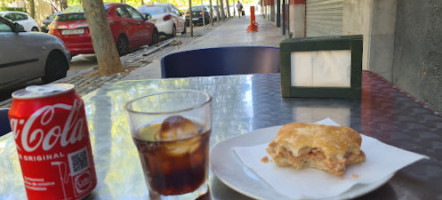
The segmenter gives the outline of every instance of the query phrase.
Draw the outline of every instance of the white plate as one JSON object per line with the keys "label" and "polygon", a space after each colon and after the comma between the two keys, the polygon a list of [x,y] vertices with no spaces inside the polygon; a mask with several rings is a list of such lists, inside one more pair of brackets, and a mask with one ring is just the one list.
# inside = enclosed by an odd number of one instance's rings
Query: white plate
{"label": "white plate", "polygon": [[[279,195],[273,188],[263,181],[261,179],[245,166],[244,166],[234,153],[232,148],[242,146],[252,146],[270,142],[275,137],[277,132],[281,126],[272,127],[256,130],[249,133],[234,137],[219,143],[210,151],[210,165],[213,172],[224,184],[241,193],[250,197],[258,199],[286,199],[287,197]],[[345,199],[354,198],[365,194],[378,188],[388,181],[394,174],[394,173],[380,180],[371,184],[358,184],[342,194],[329,199]]]}

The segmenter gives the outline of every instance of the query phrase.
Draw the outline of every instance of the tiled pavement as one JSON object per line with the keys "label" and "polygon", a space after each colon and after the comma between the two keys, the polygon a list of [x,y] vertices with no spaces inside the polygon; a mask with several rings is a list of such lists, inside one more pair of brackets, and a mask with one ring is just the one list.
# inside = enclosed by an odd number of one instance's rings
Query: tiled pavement
{"label": "tiled pavement", "polygon": [[257,17],[257,23],[259,24],[258,31],[249,33],[246,31],[250,21],[250,17],[237,18],[235,17],[213,28],[200,37],[196,37],[190,42],[184,43],[159,53],[153,56],[152,63],[148,64],[133,71],[121,80],[133,80],[146,79],[161,78],[161,68],[160,63],[161,57],[169,53],[186,50],[215,47],[230,46],[273,46],[278,47],[281,40],[285,38],[281,33],[279,29],[261,17]]}

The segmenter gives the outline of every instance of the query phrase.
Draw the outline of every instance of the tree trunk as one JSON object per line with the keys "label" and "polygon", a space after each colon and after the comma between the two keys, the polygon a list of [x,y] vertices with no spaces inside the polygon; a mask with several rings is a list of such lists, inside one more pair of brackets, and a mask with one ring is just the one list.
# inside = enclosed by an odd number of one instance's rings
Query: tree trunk
{"label": "tree trunk", "polygon": [[61,0],[61,10],[65,10],[68,6],[68,1],[66,0]]}
{"label": "tree trunk", "polygon": [[82,0],[89,29],[91,33],[92,40],[93,46],[97,59],[99,66],[99,71],[100,75],[108,75],[123,71],[123,67],[117,52],[115,43],[111,33],[110,28],[107,17],[104,7],[103,1],[99,0]]}
{"label": "tree trunk", "polygon": [[233,12],[233,17],[237,16],[236,15],[236,10],[237,10],[235,2],[233,0],[233,9],[234,7]]}
{"label": "tree trunk", "polygon": [[144,5],[144,3],[145,5],[144,0],[141,0],[141,4]]}
{"label": "tree trunk", "polygon": [[[203,19],[202,17],[203,21],[203,27],[205,28],[206,23],[205,20],[205,14],[203,14]],[[203,13],[205,13],[205,10],[203,6],[203,1],[205,0],[201,0],[201,6],[203,10]]]}
{"label": "tree trunk", "polygon": [[30,0],[30,11],[29,15],[33,18],[35,18],[35,1],[34,0]]}
{"label": "tree trunk", "polygon": [[212,0],[209,0],[210,11],[211,25],[212,26],[214,26],[213,21],[214,21],[213,16],[213,15]]}
{"label": "tree trunk", "polygon": [[230,19],[231,16],[230,11],[229,0],[226,0],[226,5],[227,3],[226,7],[227,5],[227,14]]}
{"label": "tree trunk", "polygon": [[221,9],[221,11],[220,9],[221,16],[224,22],[225,18],[224,5],[223,0],[218,0],[219,2],[218,6],[219,4]]}
{"label": "tree trunk", "polygon": [[192,13],[192,0],[189,0],[189,18],[190,32],[190,36],[193,37],[193,27],[192,16],[193,18]]}

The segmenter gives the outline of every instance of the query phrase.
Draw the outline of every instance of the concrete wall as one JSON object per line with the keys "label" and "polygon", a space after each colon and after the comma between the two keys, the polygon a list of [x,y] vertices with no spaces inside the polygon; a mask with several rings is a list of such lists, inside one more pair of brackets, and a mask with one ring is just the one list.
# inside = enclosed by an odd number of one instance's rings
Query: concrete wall
{"label": "concrete wall", "polygon": [[[364,38],[363,68],[374,72],[397,85],[402,89],[421,100],[435,109],[442,112],[442,0],[344,0],[343,19],[343,35],[358,34],[363,34]],[[298,29],[295,26],[303,23],[296,16],[297,12],[292,6],[290,12],[292,23],[290,29],[294,34]],[[302,37],[302,33],[292,35],[295,37]]]}
{"label": "concrete wall", "polygon": [[372,71],[377,73],[386,79],[392,81],[393,72],[392,71],[393,60],[395,45],[394,47],[395,35],[396,14],[397,4],[397,0],[372,0],[370,23],[368,29],[368,34],[363,34],[368,36],[368,45],[367,43],[368,54],[367,56],[368,62],[367,66],[368,70]]}
{"label": "concrete wall", "polygon": [[343,35],[348,35],[363,34],[363,69],[374,71],[390,81],[392,80],[392,71],[394,48],[394,40],[396,17],[397,0],[357,0],[344,0],[343,11]]}
{"label": "concrete wall", "polygon": [[[373,5],[375,0],[344,0],[343,3],[342,31],[342,35],[363,35],[363,48],[363,69],[369,69],[369,59],[372,33],[371,24],[374,23],[385,23],[381,20],[377,19],[378,21],[373,22],[372,20]],[[389,58],[391,59],[386,62],[390,65],[387,67],[391,72],[392,64],[392,57]],[[393,55],[393,46],[390,47],[388,55]],[[394,31],[394,23],[391,31],[391,37],[393,37]],[[387,49],[384,49],[383,52],[387,51]],[[388,64],[383,64],[384,67]],[[374,56],[370,58],[375,59]],[[392,2],[391,0],[388,1]]]}
{"label": "concrete wall", "polygon": [[289,10],[290,20],[289,19],[290,26],[290,31],[293,38],[296,38],[305,37],[305,1],[299,1],[291,0],[290,7],[289,5],[290,12]]}
{"label": "concrete wall", "polygon": [[277,21],[275,19],[276,15],[276,11],[275,10],[276,6],[276,2],[275,1],[275,5],[270,6],[266,6],[267,8],[267,13],[269,17],[268,18],[269,21],[273,22]]}
{"label": "concrete wall", "polygon": [[371,22],[372,9],[373,1],[371,0],[362,0],[361,21],[361,28],[363,35],[363,69],[367,70],[368,69],[369,61],[369,49],[370,39],[369,34],[371,30],[371,26],[372,20]]}
{"label": "concrete wall", "polygon": [[345,0],[343,2],[343,25],[342,29],[343,35],[347,35],[362,34],[362,26],[363,24],[362,19],[363,1]]}
{"label": "concrete wall", "polygon": [[356,1],[352,0],[343,0],[343,11],[342,34],[345,35],[357,35],[362,34],[364,42],[363,43],[363,69],[368,69],[368,60],[369,34],[369,28],[370,20],[371,6],[372,0],[360,0]]}
{"label": "concrete wall", "polygon": [[395,32],[396,14],[397,0],[348,0],[344,0],[343,11],[343,35],[347,35],[362,34],[364,38],[363,47],[363,69],[373,71],[379,74],[389,81],[392,81],[392,69],[394,53],[394,42]]}
{"label": "concrete wall", "polygon": [[442,1],[426,0],[414,1],[416,0],[398,0],[395,42],[395,47],[393,67],[393,83],[437,110],[442,112]]}

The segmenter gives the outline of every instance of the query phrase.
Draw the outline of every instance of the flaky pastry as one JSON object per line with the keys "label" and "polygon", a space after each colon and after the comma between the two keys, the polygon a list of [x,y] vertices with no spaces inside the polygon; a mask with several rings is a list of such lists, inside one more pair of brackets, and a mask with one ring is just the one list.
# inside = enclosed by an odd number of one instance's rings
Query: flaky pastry
{"label": "flaky pastry", "polygon": [[277,135],[274,139],[268,146],[266,150],[278,166],[283,167],[291,167],[295,169],[314,168],[321,169],[338,176],[342,176],[345,172],[347,166],[365,161],[365,154],[360,149],[362,139],[358,132],[350,128],[339,126],[332,126],[304,123],[291,123],[285,125],[278,131]]}

